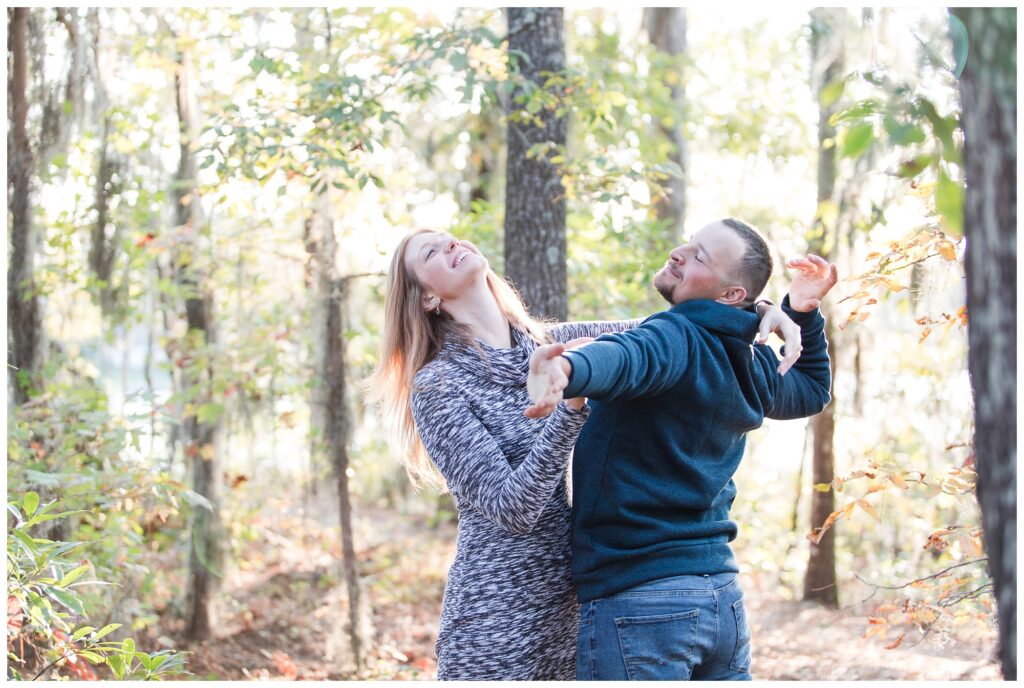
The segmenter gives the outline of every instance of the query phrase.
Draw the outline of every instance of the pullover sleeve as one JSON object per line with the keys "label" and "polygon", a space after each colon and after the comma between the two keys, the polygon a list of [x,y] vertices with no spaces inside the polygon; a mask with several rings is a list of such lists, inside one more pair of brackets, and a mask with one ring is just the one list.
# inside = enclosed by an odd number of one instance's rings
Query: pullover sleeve
{"label": "pullover sleeve", "polygon": [[565,343],[580,337],[597,337],[603,334],[616,333],[635,328],[641,323],[643,319],[612,321],[596,321],[564,322],[556,324],[549,329],[548,333],[552,341]]}
{"label": "pullover sleeve", "polygon": [[689,363],[690,333],[683,318],[666,313],[659,313],[649,318],[637,327],[618,334],[613,334],[563,354],[572,364],[569,383],[564,392],[565,398],[584,396],[601,400],[626,399],[659,394],[671,388],[683,377]]}
{"label": "pullover sleeve", "polygon": [[528,455],[514,470],[494,438],[471,410],[463,396],[456,390],[446,388],[413,393],[412,410],[417,431],[429,455],[445,479],[452,493],[465,500],[487,518],[503,529],[520,535],[531,532],[563,476],[571,450],[590,411],[587,406],[576,412],[561,403],[545,421],[532,421],[522,416],[508,421],[516,423],[545,422],[544,427],[538,435]]}
{"label": "pullover sleeve", "polygon": [[790,309],[787,294],[782,304],[782,309],[801,328],[802,350],[800,357],[786,375],[780,376],[775,370],[779,360],[768,346],[755,347],[761,356],[767,356],[776,385],[767,416],[772,419],[783,420],[808,417],[821,412],[830,401],[831,369],[824,329],[825,321],[818,309],[808,312],[798,312]]}

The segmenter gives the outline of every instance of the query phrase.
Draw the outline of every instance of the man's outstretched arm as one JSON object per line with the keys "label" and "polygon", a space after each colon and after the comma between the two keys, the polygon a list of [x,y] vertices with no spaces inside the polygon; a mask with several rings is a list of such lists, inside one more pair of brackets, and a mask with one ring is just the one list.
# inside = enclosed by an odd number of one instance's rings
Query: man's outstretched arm
{"label": "man's outstretched arm", "polygon": [[[805,417],[818,413],[830,402],[831,368],[824,331],[824,320],[818,310],[822,300],[838,280],[836,266],[815,255],[789,261],[786,266],[799,270],[791,285],[790,291],[782,305],[792,319],[800,325],[802,353],[789,375],[777,379],[773,402],[766,417],[777,419],[789,419]],[[762,349],[761,353],[774,360],[774,353]]]}

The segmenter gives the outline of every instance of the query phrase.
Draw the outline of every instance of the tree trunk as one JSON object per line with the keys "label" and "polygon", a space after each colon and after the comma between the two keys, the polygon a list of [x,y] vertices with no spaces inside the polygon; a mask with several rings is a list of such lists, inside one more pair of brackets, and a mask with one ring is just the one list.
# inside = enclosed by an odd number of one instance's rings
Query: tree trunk
{"label": "tree trunk", "polygon": [[343,558],[342,565],[348,598],[348,641],[356,671],[360,671],[365,663],[364,630],[361,623],[361,591],[355,555],[351,500],[348,478],[349,461],[347,451],[350,421],[345,395],[346,368],[343,315],[347,289],[347,279],[338,276],[336,265],[338,246],[331,220],[331,209],[327,201],[330,192],[324,192],[314,217],[307,225],[306,247],[314,261],[317,306],[314,310],[314,334],[323,340],[314,347],[316,354],[315,370],[321,385],[315,392],[313,418],[323,422],[324,438],[335,478],[339,503],[339,516]]}
{"label": "tree trunk", "polygon": [[[549,142],[563,150],[567,139],[567,120],[545,109],[535,114],[544,126],[509,119],[507,141],[508,146],[504,248],[506,273],[521,293],[534,316],[566,320],[568,316],[566,254],[566,201],[564,188],[556,168],[544,155],[527,159],[527,151],[535,144]],[[561,8],[508,8],[510,70],[521,74],[540,88],[545,80],[540,72],[561,72],[565,66],[565,50],[563,32],[563,12]],[[517,109],[515,98],[522,90],[516,90],[510,108]],[[522,51],[528,58],[516,57],[515,51]]]}
{"label": "tree trunk", "polygon": [[34,162],[27,131],[27,108],[28,60],[27,45],[29,8],[14,8],[10,23],[9,37],[8,97],[10,124],[7,139],[8,194],[11,244],[7,281],[9,390],[16,406],[26,402],[33,394],[33,378],[41,366],[43,351],[43,334],[40,299],[35,295],[34,260],[37,240],[32,221],[31,177]]}
{"label": "tree trunk", "polygon": [[[822,88],[842,76],[844,64],[841,32],[845,10],[816,9],[811,12],[812,33],[811,38],[812,72],[819,108],[818,139],[818,204],[834,200],[836,183],[835,128],[829,123],[835,104],[822,102]],[[808,564],[804,582],[804,598],[831,607],[838,607],[838,590],[836,576],[835,543],[836,527],[832,526],[817,544],[811,542]],[[834,395],[830,404],[810,421],[813,435],[812,484],[831,483],[835,476],[834,440],[836,401]],[[812,490],[811,525],[819,528],[835,509],[835,496],[832,490],[824,492]],[[828,260],[837,243],[828,236],[828,230],[818,214],[807,250]],[[837,354],[836,330],[825,303],[822,309],[827,321],[825,334],[829,342],[833,383],[835,379]]]}
{"label": "tree trunk", "polygon": [[[684,112],[685,90],[679,57],[686,53],[686,9],[682,7],[649,7],[644,9],[644,23],[647,29],[649,42],[659,50],[673,57],[678,78],[669,84],[676,113]],[[662,134],[673,143],[674,149],[669,155],[669,159],[679,165],[683,172],[681,178],[670,177],[664,184],[667,195],[656,202],[655,209],[659,220],[668,220],[670,229],[677,243],[682,243],[686,204],[686,187],[685,174],[687,162],[687,152],[682,123],[680,118],[668,127],[658,123]]]}
{"label": "tree trunk", "polygon": [[958,8],[952,11],[966,26],[970,52],[960,80],[966,186],[964,220],[967,239],[966,264],[968,313],[970,318],[968,363],[975,404],[974,454],[978,476],[977,489],[990,572],[993,579],[999,619],[1000,658],[1004,680],[1016,680],[1016,308],[1016,162],[1016,8]]}
{"label": "tree trunk", "polygon": [[[174,180],[175,222],[183,236],[181,240],[190,255],[187,262],[182,255],[175,256],[175,275],[186,291],[185,310],[188,331],[183,352],[187,360],[184,368],[183,390],[194,390],[193,406],[212,403],[212,367],[199,371],[191,361],[194,349],[212,346],[215,342],[213,296],[208,287],[201,242],[203,222],[197,184],[197,167],[191,147],[198,128],[192,74],[191,54],[186,50],[179,53],[175,82],[180,136],[180,164]],[[220,517],[220,479],[219,460],[221,419],[199,421],[199,416],[193,413],[183,423],[186,454],[191,460],[193,490],[209,501],[211,509],[196,505],[194,510],[186,598],[186,638],[200,640],[212,637],[216,625],[215,598],[222,575],[223,557],[223,535]]]}

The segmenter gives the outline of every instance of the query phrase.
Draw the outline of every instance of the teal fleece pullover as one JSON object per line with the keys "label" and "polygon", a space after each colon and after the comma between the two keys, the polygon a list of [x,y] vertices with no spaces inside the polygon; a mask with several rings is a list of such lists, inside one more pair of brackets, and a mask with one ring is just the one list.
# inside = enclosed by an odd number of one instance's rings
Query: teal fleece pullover
{"label": "teal fleece pullover", "polygon": [[733,476],[744,453],[746,433],[760,426],[764,418],[791,419],[818,414],[830,400],[831,370],[820,312],[800,313],[789,308],[788,296],[781,305],[802,330],[802,356],[785,376],[777,374],[778,360],[770,346],[753,344],[759,322],[755,313],[705,300],[688,301],[650,317],[634,330],[602,336],[584,347],[564,354],[573,366],[564,397],[587,396],[593,409],[576,443],[573,462],[573,578],[581,602],[608,596],[646,582],[683,574],[710,574],[739,571],[728,543],[737,537],[737,527],[728,514],[736,494]]}

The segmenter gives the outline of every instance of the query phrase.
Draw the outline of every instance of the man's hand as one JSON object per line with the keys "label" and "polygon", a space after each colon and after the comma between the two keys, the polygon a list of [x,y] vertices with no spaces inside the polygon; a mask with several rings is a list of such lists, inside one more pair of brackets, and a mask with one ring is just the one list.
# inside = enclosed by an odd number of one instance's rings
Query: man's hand
{"label": "man's hand", "polygon": [[568,377],[563,367],[561,355],[565,349],[565,345],[560,342],[539,347],[532,353],[527,381],[527,390],[533,404],[524,411],[525,416],[531,418],[541,418],[550,414],[562,400],[562,392],[568,384]]}
{"label": "man's hand", "polygon": [[809,312],[819,307],[823,298],[838,281],[837,269],[835,264],[830,264],[817,255],[810,254],[805,258],[798,258],[788,261],[786,266],[798,271],[791,284],[789,292],[790,306],[793,310],[801,312]]}
{"label": "man's hand", "polygon": [[759,323],[759,330],[756,342],[760,344],[765,344],[771,332],[775,332],[785,342],[785,354],[778,367],[779,375],[784,375],[798,359],[802,351],[802,336],[800,328],[779,306],[773,305],[767,307]]}

